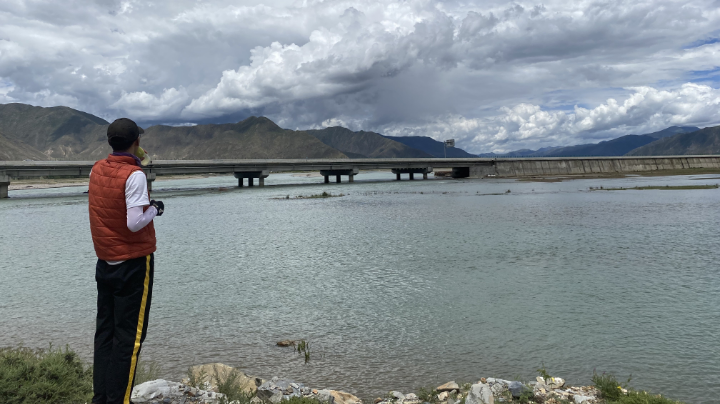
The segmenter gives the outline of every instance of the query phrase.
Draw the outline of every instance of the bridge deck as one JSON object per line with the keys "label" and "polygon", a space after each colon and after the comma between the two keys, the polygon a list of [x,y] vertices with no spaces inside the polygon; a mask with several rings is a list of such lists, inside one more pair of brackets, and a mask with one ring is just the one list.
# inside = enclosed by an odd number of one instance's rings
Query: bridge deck
{"label": "bridge deck", "polygon": [[[488,176],[522,177],[542,175],[579,175],[597,173],[618,173],[701,168],[720,169],[720,155],[700,155],[696,156],[665,156],[571,157],[515,158],[412,158],[390,159],[256,159],[234,160],[158,160],[143,168],[147,175],[149,184],[159,175],[202,174],[234,174],[241,186],[244,178],[251,187],[256,177],[261,185],[265,184],[263,179],[273,172],[304,171],[320,171],[328,182],[328,176],[336,176],[339,183],[341,175],[348,175],[350,182],[360,170],[390,169],[400,178],[400,173],[407,173],[412,180],[414,174],[422,173],[424,178],[436,167],[453,168],[453,177],[481,178]],[[88,177],[94,161],[0,161],[0,198],[6,197],[11,179],[47,177]]]}
{"label": "bridge deck", "polygon": [[[622,156],[618,157],[556,157],[534,158],[412,158],[390,159],[256,159],[234,160],[158,160],[143,168],[148,173],[154,173],[158,175],[214,173],[227,173],[268,170],[272,172],[303,171],[336,170],[356,169],[360,170],[440,167],[446,168],[467,167],[477,165],[489,165],[497,163],[518,161],[527,162],[541,162],[583,160],[645,160],[683,158],[715,158],[719,156],[663,156],[631,157]],[[27,178],[51,176],[73,176],[80,177],[89,175],[94,161],[0,161],[0,175],[6,175],[12,178]]]}

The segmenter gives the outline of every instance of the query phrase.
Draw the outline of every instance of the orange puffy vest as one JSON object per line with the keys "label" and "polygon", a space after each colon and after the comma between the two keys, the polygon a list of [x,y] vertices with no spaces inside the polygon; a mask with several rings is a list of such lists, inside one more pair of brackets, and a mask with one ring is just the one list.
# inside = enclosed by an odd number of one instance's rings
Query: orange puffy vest
{"label": "orange puffy vest", "polygon": [[108,261],[121,261],[148,255],[156,250],[156,242],[154,226],[152,221],[136,233],[131,232],[127,226],[127,211],[125,195],[125,189],[126,181],[132,173],[141,169],[132,157],[109,155],[107,159],[98,161],[94,164],[90,178],[89,189],[89,212],[91,233],[97,258]]}

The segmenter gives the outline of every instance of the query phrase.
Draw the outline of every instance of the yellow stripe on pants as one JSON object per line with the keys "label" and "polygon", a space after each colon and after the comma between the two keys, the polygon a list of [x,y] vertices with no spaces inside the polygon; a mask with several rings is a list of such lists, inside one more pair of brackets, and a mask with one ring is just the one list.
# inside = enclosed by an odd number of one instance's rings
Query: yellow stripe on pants
{"label": "yellow stripe on pants", "polygon": [[125,404],[130,404],[130,398],[132,387],[133,377],[137,363],[137,355],[140,348],[145,316],[145,310],[149,286],[150,260],[151,256],[149,254],[146,258],[146,271],[143,294],[141,303],[135,340],[131,362],[130,370],[126,392],[123,402]]}

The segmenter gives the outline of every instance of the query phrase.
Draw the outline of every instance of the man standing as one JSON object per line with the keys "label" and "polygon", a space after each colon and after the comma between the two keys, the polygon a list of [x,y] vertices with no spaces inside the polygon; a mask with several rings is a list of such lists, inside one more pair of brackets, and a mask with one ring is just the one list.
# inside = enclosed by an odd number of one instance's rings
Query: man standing
{"label": "man standing", "polygon": [[89,189],[89,209],[91,233],[96,254],[98,258],[95,277],[98,289],[96,330],[94,340],[94,404],[129,404],[139,353],[147,331],[148,317],[151,303],[156,242],[153,219],[163,214],[164,206],[162,202],[149,199],[146,177],[140,166],[140,161],[135,155],[139,146],[139,137],[144,131],[130,119],[122,118],[113,122],[107,129],[108,142],[114,151],[107,158],[96,162],[91,171]]}

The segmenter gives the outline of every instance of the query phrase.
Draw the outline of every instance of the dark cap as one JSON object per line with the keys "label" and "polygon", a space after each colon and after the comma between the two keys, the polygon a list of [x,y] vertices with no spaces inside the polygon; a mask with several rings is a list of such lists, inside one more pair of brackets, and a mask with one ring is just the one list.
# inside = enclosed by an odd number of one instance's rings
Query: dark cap
{"label": "dark cap", "polygon": [[144,133],[144,130],[138,126],[135,122],[127,118],[119,118],[109,125],[107,132],[108,141],[114,138],[121,139],[128,142],[134,142],[138,138],[140,134]]}

